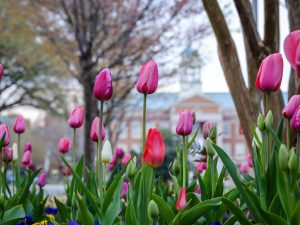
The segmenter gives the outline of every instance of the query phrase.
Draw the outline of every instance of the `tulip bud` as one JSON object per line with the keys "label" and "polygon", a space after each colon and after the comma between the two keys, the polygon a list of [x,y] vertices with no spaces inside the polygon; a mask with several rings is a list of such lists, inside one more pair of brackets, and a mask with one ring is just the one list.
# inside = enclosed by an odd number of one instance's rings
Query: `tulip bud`
{"label": "tulip bud", "polygon": [[124,152],[122,148],[118,147],[116,149],[116,157],[118,158],[122,158],[124,156]]}
{"label": "tulip bud", "polygon": [[0,65],[0,80],[2,78],[3,72],[3,67],[1,63]]}
{"label": "tulip bud", "polygon": [[126,197],[127,192],[129,185],[129,183],[127,182],[123,182],[121,190],[121,197],[124,198]]}
{"label": "tulip bud", "polygon": [[148,207],[148,213],[149,217],[151,217],[153,219],[157,219],[159,215],[159,210],[157,205],[154,200],[150,200]]}
{"label": "tulip bud", "polygon": [[47,176],[45,172],[41,172],[38,179],[38,184],[40,187],[44,187],[46,183],[46,176]]}
{"label": "tulip bud", "polygon": [[180,163],[179,163],[177,158],[175,158],[175,159],[172,166],[172,170],[175,175],[178,175],[180,172]]}
{"label": "tulip bud", "polygon": [[262,91],[265,92],[272,92],[277,91],[280,87],[282,79],[283,71],[283,61],[282,57],[280,53],[276,53],[268,56],[263,60],[260,66],[257,76],[256,81],[256,85],[257,89]]}
{"label": "tulip bud", "polygon": [[127,163],[132,157],[130,153],[126,152],[124,155],[122,160],[121,163],[122,166],[125,166]]}
{"label": "tulip bud", "polygon": [[[99,118],[97,117],[93,120],[90,132],[90,139],[95,142],[98,142],[99,130]],[[102,142],[105,138],[105,129],[103,123],[102,126]]]}
{"label": "tulip bud", "polygon": [[266,116],[265,121],[265,123],[266,127],[270,129],[271,127],[272,129],[274,119],[273,116],[272,112],[270,111],[269,111]]}
{"label": "tulip bud", "polygon": [[2,149],[2,158],[5,163],[8,163],[12,161],[13,157],[13,151],[11,147],[5,147],[3,148]]}
{"label": "tulip bud", "polygon": [[198,164],[197,162],[195,166],[197,171],[197,172],[202,173],[205,169],[206,171],[207,166],[206,162],[198,162]]}
{"label": "tulip bud", "polygon": [[188,110],[182,110],[184,111],[180,111],[178,122],[176,128],[176,133],[179,135],[185,136],[191,134],[192,132],[193,126],[193,122],[192,113]]}
{"label": "tulip bud", "polygon": [[252,168],[253,167],[253,163],[251,154],[249,154],[251,153],[247,154],[246,158],[248,165],[248,166]]}
{"label": "tulip bud", "polygon": [[73,128],[77,128],[81,127],[84,121],[84,108],[81,106],[77,106],[71,113],[70,118],[69,116],[68,122],[69,126]]}
{"label": "tulip bud", "polygon": [[212,159],[213,157],[215,153],[215,152],[214,148],[212,144],[213,144],[212,140],[208,137],[206,140],[206,150],[208,154]]}
{"label": "tulip bud", "polygon": [[202,128],[202,134],[204,139],[207,139],[205,138],[209,137],[209,135],[211,131],[211,130],[215,125],[216,124],[210,121],[207,121],[203,123]]}
{"label": "tulip bud", "polygon": [[290,124],[291,128],[297,132],[300,132],[300,105],[296,110],[290,121]]}
{"label": "tulip bud", "polygon": [[282,116],[286,118],[291,119],[297,109],[300,105],[300,95],[295,95],[291,97],[288,103],[284,108],[282,112]]}
{"label": "tulip bud", "polygon": [[33,152],[32,151],[32,145],[28,142],[27,141],[24,147],[24,152],[27,151]]}
{"label": "tulip bud", "polygon": [[289,153],[288,167],[290,171],[296,171],[297,169],[297,158],[296,154],[294,150],[291,150]]}
{"label": "tulip bud", "polygon": [[282,143],[279,149],[279,156],[278,154],[279,160],[279,165],[282,170],[287,170],[288,166],[289,156],[286,146],[283,144]]}
{"label": "tulip bud", "polygon": [[186,197],[186,191],[184,187],[183,186],[180,190],[179,196],[176,204],[176,208],[179,212],[180,211],[185,208],[187,204]]}
{"label": "tulip bud", "polygon": [[109,162],[108,167],[109,171],[113,171],[115,166],[114,164],[110,163]]}
{"label": "tulip bud", "polygon": [[17,161],[19,157],[18,156],[18,147],[16,143],[13,143],[12,149],[13,151],[13,161]]}
{"label": "tulip bud", "polygon": [[3,147],[7,146],[9,144],[10,138],[10,134],[8,125],[4,124],[1,124],[0,127],[0,139],[2,138],[5,133],[4,143],[3,141]]}
{"label": "tulip bud", "polygon": [[30,164],[31,158],[31,152],[30,151],[26,151],[23,155],[22,160],[23,161],[21,161],[23,166],[28,166]]}
{"label": "tulip bud", "polygon": [[244,173],[248,173],[248,168],[246,164],[244,163],[240,165],[240,170]]}
{"label": "tulip bud", "polygon": [[71,169],[70,171],[69,167],[65,167],[64,175],[66,176],[70,176],[71,174]]}
{"label": "tulip bud", "polygon": [[201,194],[201,190],[199,186],[198,185],[194,192],[197,194]]}
{"label": "tulip bud", "polygon": [[259,114],[259,115],[257,119],[257,125],[260,131],[263,131],[265,128],[265,124],[263,115],[260,113]]}
{"label": "tulip bud", "polygon": [[209,133],[209,138],[214,142],[212,143],[216,143],[217,133],[217,129],[215,124],[211,129]]}
{"label": "tulip bud", "polygon": [[59,152],[63,154],[68,153],[71,148],[72,144],[72,141],[70,139],[66,138],[61,138],[58,144],[58,148]]}
{"label": "tulip bud", "polygon": [[298,77],[300,77],[299,68],[299,46],[300,30],[297,30],[292,32],[285,38],[284,43],[284,50],[287,59],[293,68],[296,72]]}
{"label": "tulip bud", "polygon": [[19,133],[19,134],[24,132],[25,130],[25,120],[23,116],[22,115],[18,115],[15,120],[14,125],[14,127],[13,128],[15,133]]}
{"label": "tulip bud", "polygon": [[107,139],[104,143],[102,151],[102,162],[105,164],[107,164],[111,162],[112,160],[112,148],[110,143]]}
{"label": "tulip bud", "polygon": [[94,83],[93,91],[94,97],[100,101],[107,101],[111,98],[113,94],[112,77],[109,68],[105,68],[96,76],[95,85]]}
{"label": "tulip bud", "polygon": [[142,66],[140,73],[137,83],[136,87],[138,92],[145,94],[151,94],[155,92],[157,88],[158,84],[158,68],[156,62],[153,60],[151,60]]}
{"label": "tulip bud", "polygon": [[126,172],[129,178],[130,176],[130,178],[134,177],[137,171],[136,164],[136,157],[134,156],[133,158],[129,163],[127,167]]}

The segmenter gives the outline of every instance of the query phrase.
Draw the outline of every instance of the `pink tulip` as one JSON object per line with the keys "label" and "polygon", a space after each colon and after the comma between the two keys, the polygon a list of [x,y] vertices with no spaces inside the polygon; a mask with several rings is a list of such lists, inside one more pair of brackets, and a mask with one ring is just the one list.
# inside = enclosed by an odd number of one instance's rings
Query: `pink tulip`
{"label": "pink tulip", "polygon": [[127,192],[129,185],[129,183],[127,182],[123,182],[121,192],[121,197],[124,198],[126,197]]}
{"label": "pink tulip", "polygon": [[68,152],[69,152],[69,149],[70,151],[72,145],[72,141],[70,139],[66,138],[61,138],[58,144],[58,149],[60,153],[64,154]]}
{"label": "pink tulip", "polygon": [[192,132],[193,126],[193,122],[192,113],[188,110],[182,110],[184,111],[180,111],[178,122],[176,128],[176,133],[179,135],[185,136],[191,134]]}
{"label": "pink tulip", "polygon": [[196,164],[196,170],[200,173],[202,173],[205,169],[206,171],[207,166],[206,162],[199,162],[197,163]]}
{"label": "pink tulip", "polygon": [[3,72],[3,67],[1,63],[0,65],[0,80],[2,78]]}
{"label": "pink tulip", "polygon": [[30,161],[28,165],[27,164],[28,169],[33,170],[34,169],[34,165],[32,159],[30,159]]}
{"label": "pink tulip", "polygon": [[284,49],[286,57],[289,62],[293,68],[296,72],[299,78],[300,76],[300,60],[300,49],[299,45],[300,39],[300,30],[297,30],[292,32],[285,38],[284,43]]}
{"label": "pink tulip", "polygon": [[[99,125],[99,118],[97,117],[93,120],[92,125],[90,131],[90,139],[95,142],[98,142]],[[105,129],[103,123],[102,126],[102,142],[105,138]]]}
{"label": "pink tulip", "polygon": [[13,159],[13,151],[11,147],[5,147],[3,148],[2,149],[2,158],[4,162],[8,163],[12,161]]}
{"label": "pink tulip", "polygon": [[251,154],[247,154],[246,158],[248,166],[251,168],[253,167],[253,163]]}
{"label": "pink tulip", "polygon": [[198,185],[195,191],[196,194],[201,194],[201,190],[199,186]]}
{"label": "pink tulip", "polygon": [[114,164],[110,163],[109,162],[108,167],[109,171],[113,171],[115,166]]}
{"label": "pink tulip", "polygon": [[66,176],[70,176],[71,174],[71,169],[70,171],[69,167],[65,167],[64,175]]}
{"label": "pink tulip", "polygon": [[23,116],[22,115],[18,115],[15,120],[14,125],[14,127],[13,128],[15,133],[19,133],[19,134],[24,132],[25,130],[25,120]]}
{"label": "pink tulip", "polygon": [[157,88],[158,84],[158,68],[156,62],[153,60],[151,60],[142,66],[140,73],[137,83],[136,87],[138,91],[139,92],[145,94],[151,94],[155,92]]}
{"label": "pink tulip", "polygon": [[202,134],[204,139],[206,139],[209,135],[211,130],[215,125],[215,123],[211,121],[206,121],[202,126]]}
{"label": "pink tulip", "polygon": [[184,187],[183,186],[180,190],[179,196],[176,204],[176,209],[179,211],[185,208],[187,204],[186,197],[186,191]]}
{"label": "pink tulip", "polygon": [[113,93],[112,78],[110,71],[108,68],[104,68],[96,77],[95,84],[94,83],[93,93],[95,97],[96,98],[101,101],[105,101],[109,100],[112,96]]}
{"label": "pink tulip", "polygon": [[248,173],[248,168],[246,164],[244,163],[243,162],[240,166],[240,171],[242,171],[244,173]]}
{"label": "pink tulip", "polygon": [[125,166],[127,163],[131,158],[132,157],[130,153],[126,152],[128,153],[125,153],[121,162],[122,166]]}
{"label": "pink tulip", "polygon": [[26,143],[24,147],[24,152],[28,151],[32,152],[32,147],[31,143],[27,142]]}
{"label": "pink tulip", "polygon": [[8,125],[4,124],[1,124],[0,127],[0,140],[3,136],[5,132],[5,137],[4,141],[3,146],[4,147],[8,145],[10,140],[10,134]]}
{"label": "pink tulip", "polygon": [[124,156],[124,152],[122,148],[118,147],[116,149],[116,157],[118,158],[122,158]]}
{"label": "pink tulip", "polygon": [[288,119],[292,118],[292,117],[296,110],[300,105],[300,95],[295,95],[291,97],[288,103],[284,108],[282,112],[282,116],[288,118]]}
{"label": "pink tulip", "polygon": [[22,158],[22,162],[21,160],[23,166],[28,166],[30,164],[31,158],[31,152],[29,151],[25,151]]}
{"label": "pink tulip", "polygon": [[256,88],[264,92],[272,92],[277,91],[280,87],[282,79],[283,71],[283,59],[280,53],[276,53],[268,56],[263,60],[260,66],[257,76],[256,81]]}
{"label": "pink tulip", "polygon": [[38,179],[38,184],[40,187],[44,187],[46,183],[46,178],[47,176],[45,172],[41,172]]}
{"label": "pink tulip", "polygon": [[291,128],[297,132],[300,132],[300,105],[296,110],[290,122],[290,124]]}
{"label": "pink tulip", "polygon": [[84,108],[81,106],[77,106],[72,112],[69,118],[68,122],[69,126],[73,128],[77,128],[81,127],[84,121]]}

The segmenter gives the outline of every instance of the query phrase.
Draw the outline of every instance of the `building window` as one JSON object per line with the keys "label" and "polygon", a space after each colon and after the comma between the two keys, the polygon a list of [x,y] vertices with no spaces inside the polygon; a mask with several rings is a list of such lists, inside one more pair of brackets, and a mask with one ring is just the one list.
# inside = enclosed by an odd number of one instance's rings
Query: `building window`
{"label": "building window", "polygon": [[141,123],[136,121],[135,122],[131,122],[131,137],[134,138],[140,138],[141,136]]}
{"label": "building window", "polygon": [[119,129],[120,129],[119,138],[122,139],[126,139],[127,138],[127,134],[128,130],[127,132],[127,127],[125,123],[123,122],[122,122]]}

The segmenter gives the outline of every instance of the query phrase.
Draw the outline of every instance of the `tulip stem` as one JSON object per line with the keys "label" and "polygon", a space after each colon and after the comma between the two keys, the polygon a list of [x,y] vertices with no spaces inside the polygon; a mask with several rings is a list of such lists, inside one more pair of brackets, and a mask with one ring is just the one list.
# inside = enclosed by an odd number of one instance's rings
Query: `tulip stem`
{"label": "tulip stem", "polygon": [[104,196],[106,192],[106,177],[107,175],[106,164],[104,164],[103,171],[103,191],[104,189],[103,193],[104,191]]}
{"label": "tulip stem", "polygon": [[298,164],[298,168],[300,168],[300,132],[297,132],[297,142],[296,146],[297,156]]}
{"label": "tulip stem", "polygon": [[183,136],[183,153],[182,151],[183,155],[182,153],[183,159],[183,184],[184,188],[186,188],[187,180],[187,151],[186,147],[187,149],[186,142],[186,136]]}
{"label": "tulip stem", "polygon": [[17,145],[18,149],[17,147],[18,151],[18,156],[17,167],[16,182],[16,187],[18,187],[20,183],[21,175],[21,136],[19,132],[18,135],[18,147]]}
{"label": "tulip stem", "polygon": [[147,94],[144,94],[143,105],[143,129],[142,133],[143,131],[142,140],[142,152],[144,152],[145,145],[146,135],[146,115],[147,111],[146,110]]}
{"label": "tulip stem", "polygon": [[15,192],[15,164],[13,160],[12,162],[12,194],[16,193]]}
{"label": "tulip stem", "polygon": [[[0,181],[1,183],[5,183],[3,179],[2,181],[3,178],[2,173],[2,149],[0,152]],[[2,189],[2,188],[0,188],[0,195],[1,197]]]}
{"label": "tulip stem", "polygon": [[73,128],[73,165],[75,170],[76,164],[76,143],[77,145],[76,140],[76,128]]}
{"label": "tulip stem", "polygon": [[211,175],[211,179],[212,195],[211,194],[212,198],[214,197],[215,185],[215,181],[214,177],[215,179],[214,164],[213,157],[209,156],[210,166]]}
{"label": "tulip stem", "polygon": [[265,93],[263,94],[264,100],[264,112],[265,116],[266,116],[270,108],[269,103],[269,101],[270,93]]}
{"label": "tulip stem", "polygon": [[101,202],[103,199],[103,184],[102,171],[103,173],[102,164],[102,132],[103,116],[103,112],[104,102],[100,100],[99,120],[98,133],[98,141],[97,152],[96,171],[96,175],[98,182],[99,187],[99,191]]}
{"label": "tulip stem", "polygon": [[287,149],[290,150],[290,121],[287,117],[286,119],[286,123],[287,121],[286,128],[286,137]]}

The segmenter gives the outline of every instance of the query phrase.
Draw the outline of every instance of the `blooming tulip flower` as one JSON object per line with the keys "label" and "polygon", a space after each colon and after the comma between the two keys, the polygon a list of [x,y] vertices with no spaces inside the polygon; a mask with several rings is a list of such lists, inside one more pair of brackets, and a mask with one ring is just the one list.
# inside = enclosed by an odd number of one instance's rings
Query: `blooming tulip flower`
{"label": "blooming tulip flower", "polygon": [[154,128],[150,128],[147,136],[143,155],[142,156],[142,161],[146,164],[154,168],[156,168],[162,165],[166,153],[165,146],[162,136],[162,135],[158,129]]}
{"label": "blooming tulip flower", "polygon": [[30,142],[26,142],[25,146],[24,147],[24,152],[28,151],[32,152],[32,146]]}
{"label": "blooming tulip flower", "polygon": [[[99,125],[99,118],[97,117],[93,120],[92,125],[90,131],[90,139],[95,142],[98,142]],[[102,142],[105,138],[105,129],[102,123]]]}
{"label": "blooming tulip flower", "polygon": [[22,115],[18,115],[15,120],[14,125],[14,127],[13,128],[15,133],[19,133],[19,134],[24,132],[25,130],[25,120],[23,116]]}
{"label": "blooming tulip flower", "polygon": [[22,162],[21,160],[23,166],[28,166],[30,164],[31,158],[31,152],[30,151],[26,151],[26,153],[25,151],[22,158]]}
{"label": "blooming tulip flower", "polygon": [[179,135],[185,136],[191,134],[192,132],[193,126],[193,122],[192,113],[188,110],[182,110],[184,111],[180,111],[179,118],[176,128],[176,133]]}
{"label": "blooming tulip flower", "polygon": [[18,147],[16,143],[13,143],[12,147],[13,153],[13,161],[14,161],[18,160],[19,156],[18,155]]}
{"label": "blooming tulip flower", "polygon": [[96,77],[95,83],[93,89],[93,93],[96,99],[100,100],[101,101],[105,101],[109,100],[112,96],[113,92],[112,79],[110,71],[108,68],[106,68],[102,70]]}
{"label": "blooming tulip flower", "polygon": [[2,78],[3,72],[3,67],[1,63],[0,65],[0,80]]}
{"label": "blooming tulip flower", "polygon": [[298,132],[300,132],[300,105],[296,110],[290,122],[290,125],[292,129]]}
{"label": "blooming tulip flower", "polygon": [[69,116],[68,122],[69,126],[73,128],[77,128],[81,127],[84,121],[84,108],[81,106],[77,106],[71,113],[70,118]]}
{"label": "blooming tulip flower", "polygon": [[123,182],[121,192],[121,197],[124,198],[126,197],[127,192],[129,184],[128,182]]}
{"label": "blooming tulip flower", "polygon": [[186,191],[184,187],[183,186],[180,190],[179,196],[176,204],[176,209],[179,211],[185,208],[187,204],[186,197]]}
{"label": "blooming tulip flower", "polygon": [[121,162],[121,165],[124,166],[126,165],[131,158],[132,157],[130,153],[126,152],[128,153],[125,153]]}
{"label": "blooming tulip flower", "polygon": [[102,151],[102,162],[105,164],[107,164],[111,162],[112,160],[112,151],[111,142],[110,144],[109,140],[106,140],[104,143]]}
{"label": "blooming tulip flower", "polygon": [[300,30],[297,30],[292,32],[285,38],[284,43],[284,49],[287,60],[288,60],[292,67],[296,72],[298,76],[299,78],[300,76],[300,60],[299,62],[300,57],[299,52],[300,54],[300,49],[299,45],[300,39]]}
{"label": "blooming tulip flower", "polygon": [[282,79],[283,71],[283,59],[281,54],[279,53],[275,53],[266,57],[262,62],[259,69],[256,80],[256,88],[264,92],[272,92],[277,91],[280,87]]}
{"label": "blooming tulip flower", "polygon": [[211,121],[207,121],[203,123],[202,128],[202,134],[204,139],[206,139],[209,135],[211,130],[215,125],[215,123]]}
{"label": "blooming tulip flower", "polygon": [[284,108],[282,112],[282,116],[287,118],[290,119],[291,119],[294,114],[296,110],[300,105],[300,95],[295,95],[291,97],[288,103]]}
{"label": "blooming tulip flower", "polygon": [[142,66],[140,73],[137,83],[136,87],[138,92],[145,94],[151,94],[155,92],[157,88],[158,84],[158,68],[156,62],[153,60],[151,60]]}
{"label": "blooming tulip flower", "polygon": [[124,152],[122,148],[118,147],[116,149],[116,157],[118,158],[122,158],[124,154]]}
{"label": "blooming tulip flower", "polygon": [[38,179],[38,184],[40,187],[44,187],[46,183],[46,176],[47,176],[45,172],[41,172]]}
{"label": "blooming tulip flower", "polygon": [[248,166],[252,168],[253,167],[253,163],[252,158],[250,153],[248,154],[247,154],[246,158]]}
{"label": "blooming tulip flower", "polygon": [[3,148],[2,149],[2,158],[4,162],[8,163],[12,161],[13,159],[13,151],[11,147],[5,147]]}
{"label": "blooming tulip flower", "polygon": [[72,141],[70,139],[66,138],[61,138],[58,144],[58,148],[59,152],[64,154],[68,152],[69,152],[69,149],[70,151],[72,145]]}
{"label": "blooming tulip flower", "polygon": [[199,162],[197,163],[196,164],[196,168],[199,173],[202,173],[205,169],[206,171],[207,166],[206,162]]}
{"label": "blooming tulip flower", "polygon": [[248,173],[248,168],[246,164],[244,163],[240,165],[240,170],[244,173]]}
{"label": "blooming tulip flower", "polygon": [[1,124],[0,127],[0,140],[3,136],[5,132],[5,137],[4,141],[3,146],[4,147],[8,145],[10,140],[10,134],[8,125],[4,124]]}

